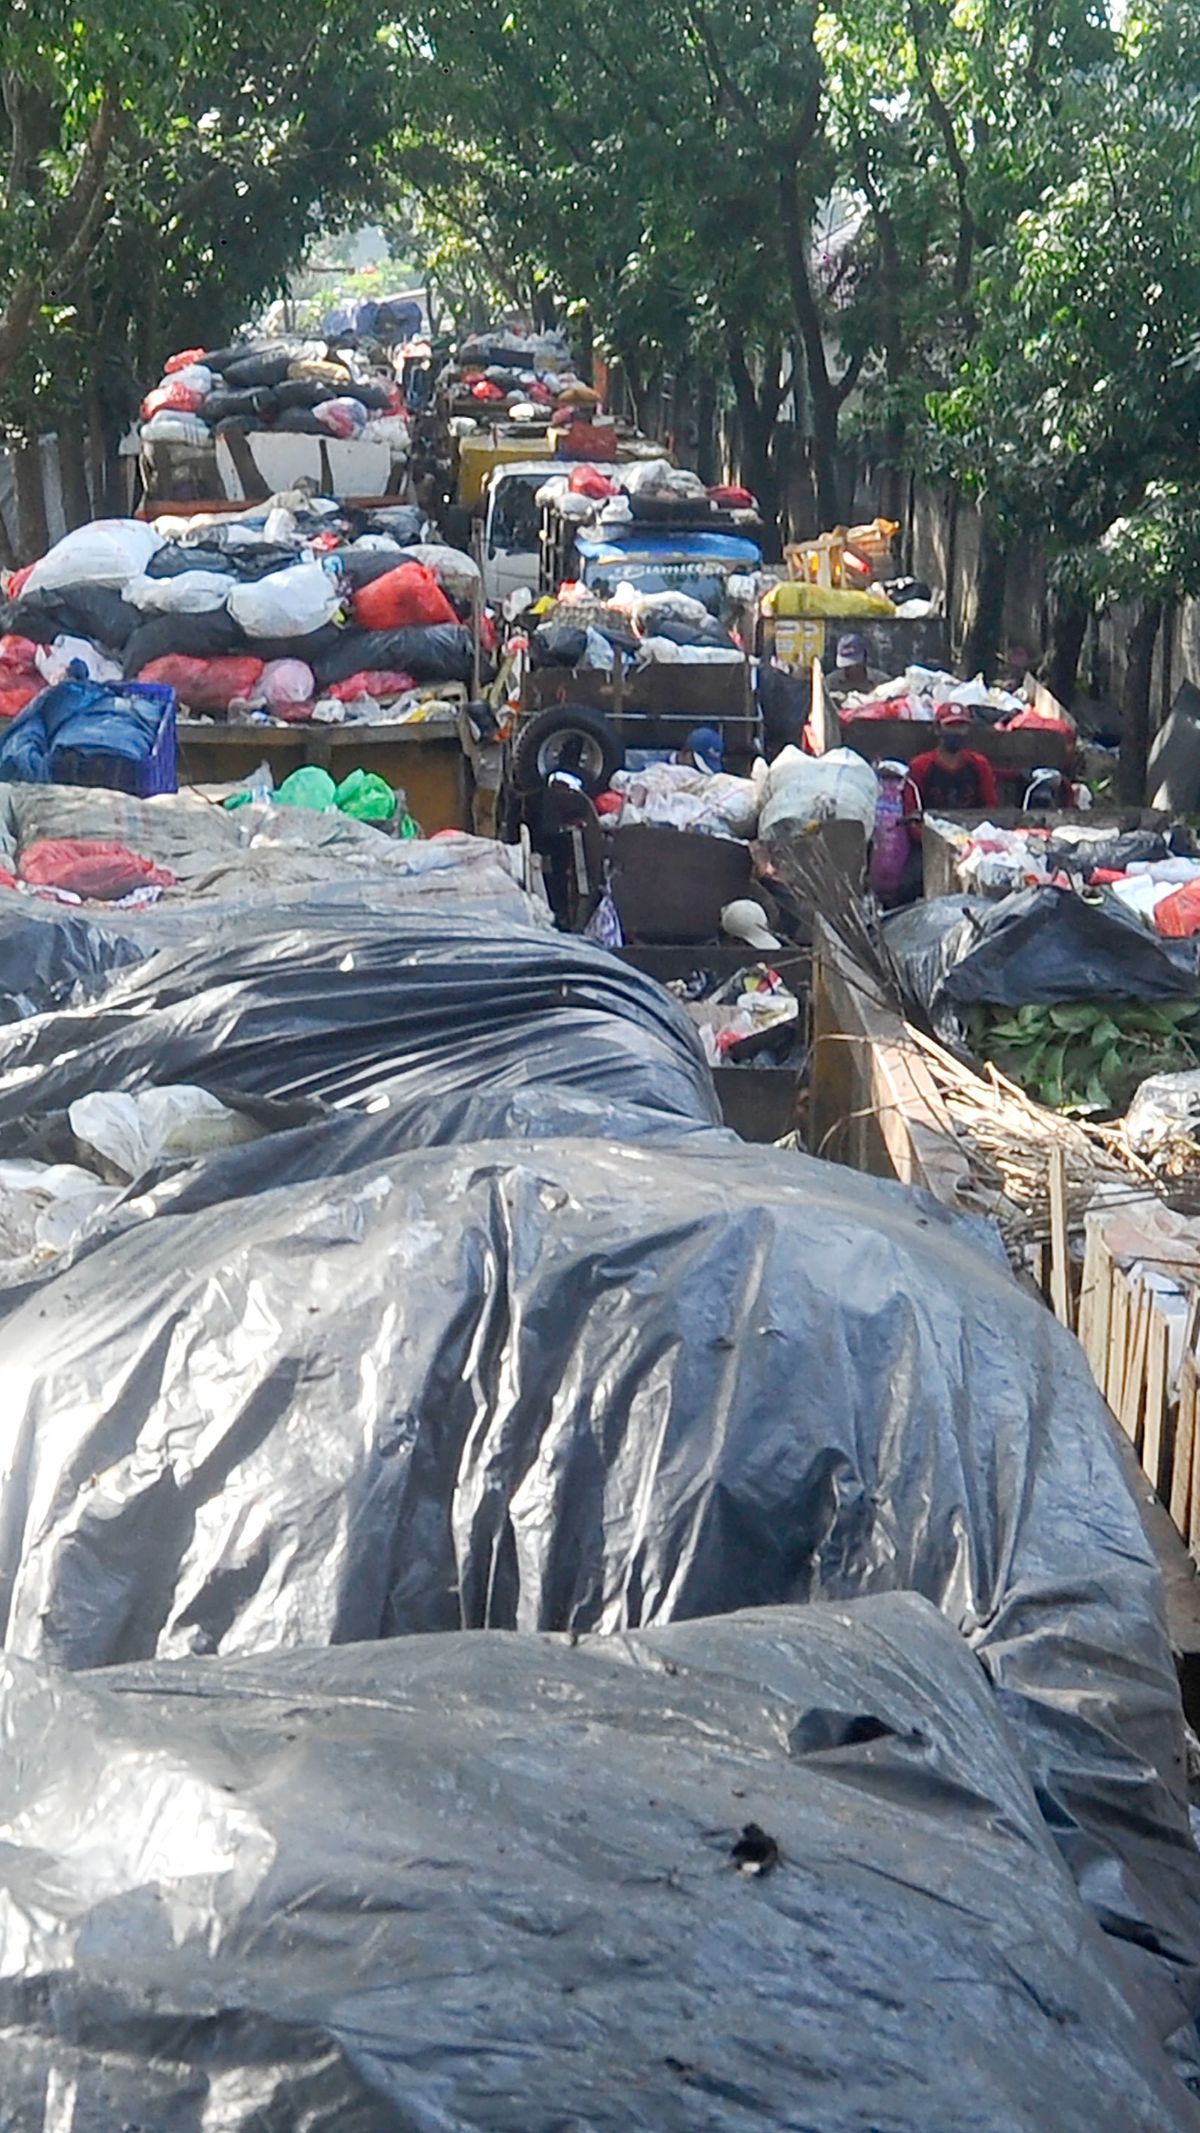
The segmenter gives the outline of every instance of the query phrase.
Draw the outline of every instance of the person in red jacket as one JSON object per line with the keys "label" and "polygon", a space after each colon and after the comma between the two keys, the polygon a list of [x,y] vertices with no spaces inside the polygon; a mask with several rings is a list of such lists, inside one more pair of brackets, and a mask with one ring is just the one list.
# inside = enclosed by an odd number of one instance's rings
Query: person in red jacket
{"label": "person in red jacket", "polygon": [[909,772],[919,794],[924,812],[959,812],[989,810],[999,804],[995,774],[988,759],[966,747],[970,723],[968,711],[950,702],[939,707],[935,718],[938,730],[937,747],[913,759]]}

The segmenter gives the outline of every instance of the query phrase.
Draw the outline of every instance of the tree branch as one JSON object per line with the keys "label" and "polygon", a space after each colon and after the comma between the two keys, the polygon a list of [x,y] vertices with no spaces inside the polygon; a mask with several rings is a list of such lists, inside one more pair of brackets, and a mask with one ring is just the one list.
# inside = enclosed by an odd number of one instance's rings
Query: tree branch
{"label": "tree branch", "polygon": [[926,22],[917,0],[909,0],[909,15],[918,77],[942,142],[955,187],[959,224],[952,289],[970,331],[974,330],[974,314],[966,301],[978,232],[970,201],[969,172],[956,135],[952,116],[936,85],[928,52],[923,41]]}

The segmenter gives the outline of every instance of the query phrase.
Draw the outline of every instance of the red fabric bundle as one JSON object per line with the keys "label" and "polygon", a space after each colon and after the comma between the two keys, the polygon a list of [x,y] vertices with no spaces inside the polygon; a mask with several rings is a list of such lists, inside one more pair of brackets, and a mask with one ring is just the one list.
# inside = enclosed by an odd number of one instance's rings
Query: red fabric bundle
{"label": "red fabric bundle", "polygon": [[373,631],[456,623],[458,617],[433,573],[419,563],[407,562],[358,590],[352,599],[352,616],[358,626]]}
{"label": "red fabric bundle", "polygon": [[197,348],[176,353],[167,360],[164,369],[164,376],[171,376],[176,372],[194,365],[203,363],[205,351]]}
{"label": "red fabric bundle", "polygon": [[41,693],[45,685],[40,677],[19,676],[0,671],[0,719],[10,719],[16,716]]}
{"label": "red fabric bundle", "polygon": [[165,656],[148,664],[137,677],[142,681],[159,683],[173,688],[181,703],[194,711],[225,712],[233,700],[251,698],[264,670],[264,661],[252,656],[229,655],[207,659],[178,654]]}
{"label": "red fabric bundle", "polygon": [[17,635],[0,636],[0,666],[4,671],[4,685],[8,686],[13,675],[36,676],[38,672],[36,658],[39,647],[33,640]]}
{"label": "red fabric bundle", "polygon": [[478,383],[471,387],[472,396],[481,401],[499,403],[504,401],[506,396],[499,386],[485,378],[481,378]]}
{"label": "red fabric bundle", "polygon": [[741,487],[733,485],[718,485],[709,489],[708,493],[710,498],[718,507],[731,510],[747,510],[756,508],[756,500],[751,492]]}
{"label": "red fabric bundle", "polygon": [[338,701],[351,702],[363,696],[369,696],[379,701],[406,694],[416,686],[413,678],[405,673],[387,670],[361,670],[346,679],[332,684],[326,694]]}
{"label": "red fabric bundle", "polygon": [[175,876],[118,842],[74,839],[46,839],[29,846],[19,862],[21,878],[30,885],[67,891],[88,899],[107,901],[117,899],[140,887],[153,886],[167,888],[175,885]]}
{"label": "red fabric bundle", "polygon": [[35,567],[33,562],[15,571],[10,577],[7,588],[7,596],[9,600],[16,601],[24,591],[25,586]]}

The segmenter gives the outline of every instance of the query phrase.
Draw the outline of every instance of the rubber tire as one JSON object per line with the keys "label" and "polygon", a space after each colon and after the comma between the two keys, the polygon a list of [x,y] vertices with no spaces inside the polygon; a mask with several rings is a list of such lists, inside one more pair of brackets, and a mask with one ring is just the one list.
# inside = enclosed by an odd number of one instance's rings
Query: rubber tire
{"label": "rubber tire", "polygon": [[576,732],[585,735],[600,747],[602,764],[599,776],[583,780],[585,792],[593,799],[610,785],[612,776],[622,765],[624,758],[623,745],[609,720],[601,713],[585,707],[553,706],[539,713],[520,726],[511,744],[511,768],[514,785],[519,792],[534,793],[546,782],[538,768],[538,755],[545,741],[560,732]]}

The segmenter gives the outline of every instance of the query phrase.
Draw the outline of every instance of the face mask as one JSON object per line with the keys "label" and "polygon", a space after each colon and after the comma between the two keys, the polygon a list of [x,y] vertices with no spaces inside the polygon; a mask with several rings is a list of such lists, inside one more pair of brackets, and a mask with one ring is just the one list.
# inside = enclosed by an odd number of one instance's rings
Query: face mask
{"label": "face mask", "polygon": [[944,751],[952,755],[956,755],[962,752],[966,746],[966,734],[960,731],[948,730],[943,733],[941,745]]}

